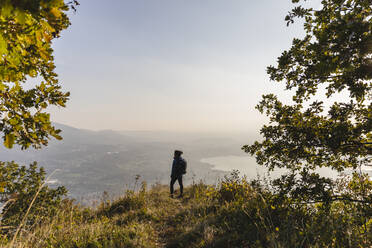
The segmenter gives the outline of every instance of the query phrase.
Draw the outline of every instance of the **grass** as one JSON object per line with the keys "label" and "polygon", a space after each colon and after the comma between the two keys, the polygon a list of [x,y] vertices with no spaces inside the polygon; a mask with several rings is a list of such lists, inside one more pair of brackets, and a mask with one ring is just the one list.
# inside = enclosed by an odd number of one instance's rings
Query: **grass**
{"label": "grass", "polygon": [[[98,209],[83,208],[76,205],[70,200],[65,200],[56,216],[48,222],[27,231],[20,232],[12,247],[56,247],[71,248],[132,247],[279,247],[371,247],[372,233],[372,220],[368,222],[367,229],[363,229],[362,224],[356,221],[350,204],[335,203],[326,211],[322,208],[321,204],[296,207],[276,204],[272,201],[273,195],[269,192],[253,186],[248,181],[228,179],[215,188],[201,183],[186,187],[184,197],[180,199],[170,199],[168,186],[160,185],[154,185],[148,190],[145,183],[138,192],[129,191],[121,197],[111,202],[102,202]],[[6,247],[9,243],[4,239],[2,245]]]}
{"label": "grass", "polygon": [[38,227],[30,233],[26,232],[21,233],[12,247],[162,247],[167,245],[167,240],[185,230],[181,226],[182,221],[186,217],[185,213],[190,209],[194,202],[187,193],[183,199],[170,199],[167,186],[157,185],[147,192],[143,187],[139,193],[129,191],[123,196],[115,201],[102,203],[96,210],[86,209],[76,206],[70,201],[65,201],[63,208],[53,220]]}

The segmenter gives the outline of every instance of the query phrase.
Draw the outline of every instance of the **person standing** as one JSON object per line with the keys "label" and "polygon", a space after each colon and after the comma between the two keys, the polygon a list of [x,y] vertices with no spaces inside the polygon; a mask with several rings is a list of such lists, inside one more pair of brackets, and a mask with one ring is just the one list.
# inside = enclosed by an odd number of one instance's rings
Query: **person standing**
{"label": "person standing", "polygon": [[177,180],[178,181],[180,188],[180,193],[179,198],[183,197],[183,183],[182,178],[185,173],[186,175],[186,171],[187,163],[181,156],[183,152],[179,150],[175,150],[174,153],[174,157],[172,165],[171,173],[170,192],[171,197],[173,198],[174,188],[174,184]]}

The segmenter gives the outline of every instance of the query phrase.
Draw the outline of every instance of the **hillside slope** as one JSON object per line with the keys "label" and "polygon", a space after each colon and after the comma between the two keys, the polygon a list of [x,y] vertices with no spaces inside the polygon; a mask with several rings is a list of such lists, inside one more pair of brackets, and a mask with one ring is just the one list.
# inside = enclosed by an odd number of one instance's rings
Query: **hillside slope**
{"label": "hillside slope", "polygon": [[[362,205],[357,202],[333,202],[329,204],[295,204],[294,199],[284,198],[266,190],[264,186],[256,181],[248,182],[232,174],[223,181],[216,187],[209,186],[202,183],[192,185],[186,188],[184,197],[180,199],[169,198],[168,187],[163,185],[154,185],[150,190],[146,190],[146,183],[143,183],[138,192],[129,191],[121,197],[111,202],[103,200],[97,209],[82,208],[73,204],[69,199],[65,201],[58,215],[48,222],[36,227],[30,227],[18,237],[15,247],[56,247],[73,248],[126,247],[370,247],[372,243],[372,219],[361,219],[361,213],[370,205]],[[3,239],[3,246],[8,243]]]}

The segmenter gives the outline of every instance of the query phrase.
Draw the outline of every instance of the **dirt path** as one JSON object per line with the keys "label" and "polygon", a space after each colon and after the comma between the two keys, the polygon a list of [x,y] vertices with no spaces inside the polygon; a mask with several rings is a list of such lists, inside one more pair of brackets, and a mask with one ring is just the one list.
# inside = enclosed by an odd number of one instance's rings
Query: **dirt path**
{"label": "dirt path", "polygon": [[168,205],[166,209],[165,214],[159,222],[155,227],[157,231],[158,236],[159,240],[159,247],[168,247],[169,241],[174,239],[175,237],[179,235],[180,228],[182,224],[177,220],[177,216],[187,208],[188,200],[190,200],[186,197],[181,199],[173,198],[169,198]]}

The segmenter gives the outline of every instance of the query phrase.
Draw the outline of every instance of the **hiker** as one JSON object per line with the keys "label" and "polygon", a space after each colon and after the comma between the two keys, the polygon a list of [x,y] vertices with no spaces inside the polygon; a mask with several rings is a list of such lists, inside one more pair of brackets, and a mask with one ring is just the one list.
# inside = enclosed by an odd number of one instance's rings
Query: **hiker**
{"label": "hiker", "polygon": [[175,150],[174,153],[174,157],[172,165],[171,175],[170,190],[170,194],[173,199],[174,187],[174,183],[175,183],[177,179],[180,187],[180,193],[179,198],[183,197],[183,187],[182,176],[187,173],[186,172],[187,162],[180,156],[184,153],[183,152],[179,150]]}

